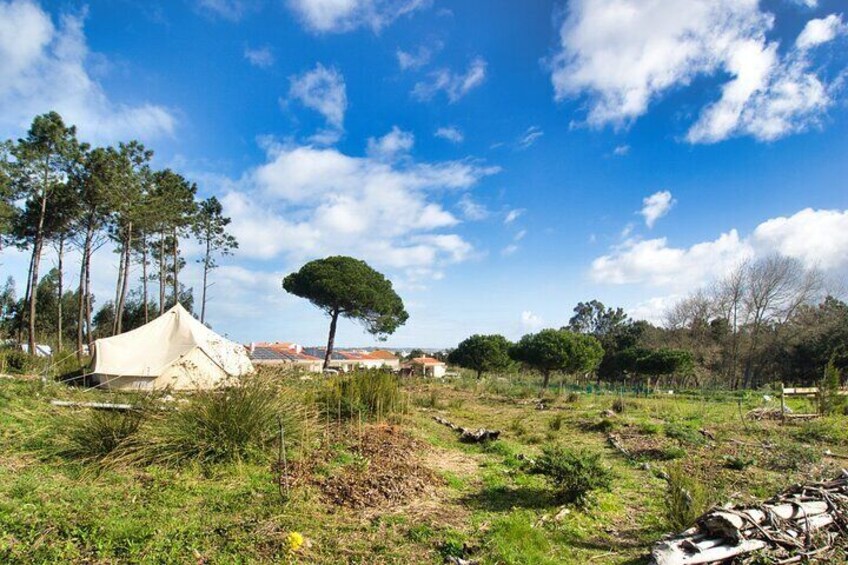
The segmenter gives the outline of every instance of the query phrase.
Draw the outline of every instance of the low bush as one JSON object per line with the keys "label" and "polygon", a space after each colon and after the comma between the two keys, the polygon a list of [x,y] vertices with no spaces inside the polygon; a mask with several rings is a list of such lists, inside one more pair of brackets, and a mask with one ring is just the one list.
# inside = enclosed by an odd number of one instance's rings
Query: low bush
{"label": "low bush", "polygon": [[670,438],[675,439],[684,444],[697,445],[701,445],[705,443],[705,440],[702,434],[697,430],[691,427],[685,425],[674,423],[670,423],[665,426],[665,435]]}
{"label": "low bush", "polygon": [[756,465],[756,460],[755,458],[742,455],[728,455],[724,457],[724,466],[729,469],[741,471],[750,466]]}
{"label": "low bush", "polygon": [[311,417],[300,402],[273,380],[261,377],[252,377],[244,380],[240,385],[217,390],[199,391],[193,394],[188,402],[170,411],[152,413],[141,428],[110,455],[109,462],[117,464],[131,462],[145,464],[176,465],[194,461],[203,465],[263,458],[265,450],[279,441],[279,424],[283,426],[287,448],[292,449],[309,438]]}
{"label": "low bush", "polygon": [[67,458],[89,461],[100,460],[116,451],[138,432],[145,415],[145,410],[118,411],[91,409],[81,409],[58,417],[55,423],[55,436],[57,440],[54,454]]}
{"label": "low bush", "polygon": [[611,408],[614,412],[619,413],[623,413],[626,409],[627,405],[625,399],[619,396],[613,400]]}
{"label": "low bush", "polygon": [[801,444],[786,440],[778,440],[772,449],[768,451],[768,458],[765,463],[766,467],[774,471],[784,472],[787,471],[800,471],[821,460],[821,454],[819,450],[808,445]]}
{"label": "low bush", "polygon": [[562,414],[558,414],[548,420],[548,426],[549,430],[553,431],[557,431],[561,430],[564,419]]}
{"label": "low bush", "polygon": [[557,490],[559,495],[567,502],[584,505],[593,491],[600,490],[610,490],[614,477],[613,473],[602,461],[602,456],[599,452],[595,452],[582,449],[576,450],[557,445],[543,447],[542,453],[531,469],[532,473],[545,476],[554,486]]}
{"label": "low bush", "polygon": [[673,531],[682,531],[693,525],[695,520],[711,508],[714,503],[715,495],[705,483],[679,463],[669,464],[666,470],[667,476],[667,487],[665,499],[665,513],[669,529]]}
{"label": "low bush", "polygon": [[400,387],[398,376],[383,370],[362,370],[350,374],[334,376],[328,380],[318,396],[319,407],[328,417],[342,420],[353,418],[373,419],[381,421],[387,416],[399,412],[405,412],[407,408],[406,396]]}
{"label": "low bush", "polygon": [[43,367],[44,362],[17,348],[5,347],[0,350],[0,373],[19,374],[30,374],[38,371]]}
{"label": "low bush", "polygon": [[567,394],[565,398],[565,402],[568,403],[575,403],[579,401],[580,399],[580,395],[576,392],[571,391]]}

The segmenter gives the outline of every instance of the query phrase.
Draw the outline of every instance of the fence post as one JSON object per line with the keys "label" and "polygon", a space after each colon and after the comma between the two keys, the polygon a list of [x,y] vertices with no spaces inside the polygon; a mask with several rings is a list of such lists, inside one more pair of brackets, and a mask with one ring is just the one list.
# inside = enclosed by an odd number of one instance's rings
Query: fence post
{"label": "fence post", "polygon": [[786,410],[785,395],[785,388],[783,383],[781,381],[780,385],[781,389],[781,421],[785,421]]}

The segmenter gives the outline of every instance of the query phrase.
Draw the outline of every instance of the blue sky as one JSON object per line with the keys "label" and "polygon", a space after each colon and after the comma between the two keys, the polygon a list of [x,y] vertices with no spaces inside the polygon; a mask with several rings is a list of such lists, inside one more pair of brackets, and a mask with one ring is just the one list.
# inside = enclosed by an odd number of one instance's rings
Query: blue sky
{"label": "blue sky", "polygon": [[[0,135],[19,137],[34,114],[57,109],[94,144],[138,138],[156,151],[155,166],[175,168],[198,183],[202,196],[217,195],[224,203],[242,248],[216,271],[208,317],[215,329],[241,341],[280,339],[316,345],[325,339],[326,319],[306,302],[283,294],[279,279],[309,259],[339,253],[359,256],[390,276],[409,307],[411,321],[388,340],[389,345],[447,347],[474,332],[499,332],[513,338],[542,327],[564,325],[577,301],[595,298],[656,321],[666,306],[748,258],[779,252],[826,271],[836,288],[848,269],[848,146],[845,82],[848,65],[848,20],[842,0],[597,0],[538,2],[405,0],[188,0],[168,2],[0,0]],[[96,295],[109,297],[117,258],[105,248],[97,259]],[[373,340],[354,324],[344,324],[338,339],[344,345],[367,345]],[[26,268],[25,256],[4,250],[3,269],[19,275]],[[184,280],[197,284],[198,270],[192,263]]]}

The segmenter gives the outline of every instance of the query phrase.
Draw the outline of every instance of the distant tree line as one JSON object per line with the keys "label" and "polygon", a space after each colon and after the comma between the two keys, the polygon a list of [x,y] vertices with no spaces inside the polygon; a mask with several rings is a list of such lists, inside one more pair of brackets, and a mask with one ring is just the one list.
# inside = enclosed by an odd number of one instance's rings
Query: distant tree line
{"label": "distant tree line", "polygon": [[[69,342],[75,342],[77,352],[95,338],[118,334],[146,323],[178,302],[192,310],[194,298],[192,289],[180,282],[180,274],[186,263],[179,242],[192,235],[202,248],[201,321],[205,321],[209,272],[217,267],[216,257],[234,252],[238,242],[226,231],[229,222],[215,196],[198,202],[196,185],[170,169],[156,170],[150,165],[154,153],[136,140],[105,147],[93,147],[77,138],[75,126],[65,124],[60,114],[53,112],[35,117],[25,137],[0,143],[0,252],[9,246],[29,251],[30,259],[22,297],[18,298],[14,280],[10,277],[0,291],[0,332],[27,342],[31,352],[38,341],[50,341],[61,349]],[[107,245],[119,256],[114,293],[95,314],[91,282],[92,256]],[[67,252],[75,249],[80,259],[75,288],[65,287]],[[42,261],[47,246],[55,249],[56,265],[43,277]]]}
{"label": "distant tree line", "polygon": [[521,366],[538,371],[546,388],[552,373],[573,375],[577,381],[592,379],[609,383],[648,385],[668,384],[679,387],[755,388],[775,381],[809,386],[823,380],[827,367],[843,375],[848,367],[848,304],[825,293],[822,275],[817,271],[804,268],[796,259],[771,256],[739,265],[728,276],[678,302],[668,310],[662,326],[630,319],[621,308],[610,308],[596,300],[578,303],[567,326],[526,335],[514,344],[501,335],[474,335],[461,342],[447,357],[450,363],[475,371],[479,379],[484,373],[509,371]]}

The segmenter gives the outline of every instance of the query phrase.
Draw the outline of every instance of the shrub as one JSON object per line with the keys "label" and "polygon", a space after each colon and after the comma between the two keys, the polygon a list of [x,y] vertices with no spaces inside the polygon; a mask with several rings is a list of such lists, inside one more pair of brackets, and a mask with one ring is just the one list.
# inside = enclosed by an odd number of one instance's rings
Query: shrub
{"label": "shrub", "polygon": [[36,372],[41,368],[42,362],[36,357],[34,357],[19,349],[9,347],[0,349],[0,373],[25,374]]}
{"label": "shrub", "polygon": [[752,465],[756,465],[756,459],[741,455],[729,455],[724,457],[725,467],[729,469],[741,471]]}
{"label": "shrub", "polygon": [[781,440],[775,444],[773,449],[768,452],[769,457],[766,463],[766,467],[775,471],[800,471],[812,464],[820,461],[821,455],[818,450],[810,446],[797,443],[793,441]]}
{"label": "shrub", "polygon": [[675,446],[670,446],[665,448],[660,451],[660,459],[669,461],[672,460],[685,458],[687,456],[687,452],[683,448]]}
{"label": "shrub", "polygon": [[567,394],[565,398],[565,402],[568,403],[575,403],[579,401],[580,397],[580,395],[576,392],[571,391]]}
{"label": "shrub", "polygon": [[665,499],[665,512],[669,528],[674,531],[682,531],[694,524],[695,520],[711,508],[713,504],[714,495],[705,483],[689,471],[679,462],[668,466],[666,470],[667,474],[667,489]]}
{"label": "shrub", "polygon": [[618,397],[614,399],[611,407],[614,412],[619,413],[623,413],[626,408],[626,402],[622,397]]}
{"label": "shrub", "polygon": [[824,415],[841,414],[844,412],[845,404],[845,397],[839,395],[841,383],[841,375],[832,358],[828,363],[825,369],[823,378],[819,385],[819,412]]}
{"label": "shrub", "polygon": [[245,379],[240,385],[217,390],[199,391],[192,395],[189,401],[175,410],[156,414],[140,431],[118,449],[110,460],[114,463],[133,462],[148,464],[176,465],[192,461],[205,464],[254,459],[261,457],[264,450],[279,441],[278,417],[284,428],[287,448],[292,448],[305,438],[308,431],[309,415],[299,402],[272,380],[256,376]]}
{"label": "shrub", "polygon": [[365,370],[346,375],[337,375],[328,380],[325,386],[319,394],[318,401],[321,409],[327,416],[342,419],[357,418],[361,415],[364,418],[380,420],[393,413],[406,411],[406,398],[400,387],[398,377],[390,372],[382,370]]}
{"label": "shrub", "polygon": [[99,460],[113,453],[138,432],[144,416],[144,410],[119,411],[90,409],[83,409],[58,418],[56,422],[56,434],[59,438],[56,454],[64,457],[85,460]]}
{"label": "shrub", "polygon": [[611,470],[602,463],[602,457],[600,453],[582,449],[576,450],[556,445],[544,447],[541,455],[536,461],[531,471],[536,474],[544,475],[554,486],[565,501],[583,505],[587,500],[591,492],[598,490],[610,490],[614,476]]}
{"label": "shrub", "polygon": [[548,428],[552,431],[559,431],[562,427],[563,421],[564,419],[562,414],[558,414],[551,418],[548,422]]}
{"label": "shrub", "polygon": [[705,443],[705,439],[698,430],[684,425],[673,423],[668,423],[665,428],[665,435],[670,438],[675,439],[685,444],[697,445],[701,445]]}

